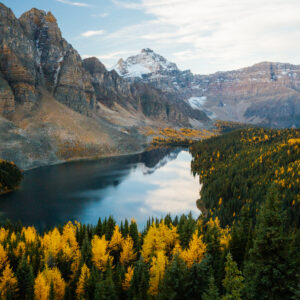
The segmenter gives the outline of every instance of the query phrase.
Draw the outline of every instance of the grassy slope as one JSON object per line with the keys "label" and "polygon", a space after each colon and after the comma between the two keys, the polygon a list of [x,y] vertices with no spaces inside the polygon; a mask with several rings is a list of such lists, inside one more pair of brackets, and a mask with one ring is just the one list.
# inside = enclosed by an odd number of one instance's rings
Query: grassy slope
{"label": "grassy slope", "polygon": [[27,169],[37,166],[50,164],[71,159],[94,157],[108,156],[140,151],[142,148],[141,136],[135,133],[123,133],[120,127],[110,124],[105,120],[98,116],[88,117],[77,113],[56,101],[50,95],[45,95],[40,104],[33,113],[29,113],[19,108],[9,120],[0,117],[0,138],[3,142],[0,146],[0,158],[13,161],[22,168]]}

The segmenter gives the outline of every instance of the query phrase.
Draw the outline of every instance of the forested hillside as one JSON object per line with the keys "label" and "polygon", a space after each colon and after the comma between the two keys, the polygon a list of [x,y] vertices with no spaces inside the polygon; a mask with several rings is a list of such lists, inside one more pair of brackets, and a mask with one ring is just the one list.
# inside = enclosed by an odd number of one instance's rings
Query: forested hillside
{"label": "forested hillside", "polygon": [[201,192],[201,199],[198,203],[208,212],[208,216],[219,216],[222,226],[231,225],[233,221],[241,217],[240,212],[247,212],[254,220],[271,187],[280,200],[283,208],[287,213],[289,225],[299,227],[300,221],[300,129],[294,129],[274,130],[249,128],[244,130],[240,130],[202,141],[190,148],[194,158],[192,162],[192,171],[200,175],[200,180],[203,185]]}

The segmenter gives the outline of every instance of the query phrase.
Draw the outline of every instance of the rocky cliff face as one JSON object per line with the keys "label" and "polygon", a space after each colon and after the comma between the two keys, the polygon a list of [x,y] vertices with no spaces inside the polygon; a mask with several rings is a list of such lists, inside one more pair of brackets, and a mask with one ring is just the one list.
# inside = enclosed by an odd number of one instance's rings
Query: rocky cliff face
{"label": "rocky cliff face", "polygon": [[[141,54],[128,58],[126,61],[122,60],[115,66],[116,70],[127,80],[131,82],[144,82],[164,91],[178,96],[187,103],[195,110],[201,110],[206,112],[212,119],[216,119],[245,122],[265,125],[273,127],[286,127],[299,126],[300,122],[300,92],[299,88],[300,78],[300,66],[278,63],[265,62],[246,68],[234,71],[224,72],[220,72],[210,75],[194,75],[189,70],[181,71],[175,66],[169,69],[164,67],[166,63],[160,56],[151,51],[142,50]],[[138,74],[132,70],[139,70],[142,71]],[[152,68],[148,65],[152,63],[155,67]],[[161,63],[162,67],[156,66]],[[168,62],[169,65],[173,64]]]}
{"label": "rocky cliff face", "polygon": [[29,41],[33,41],[36,50],[35,61],[41,79],[39,83],[46,87],[47,90],[52,93],[57,100],[78,112],[87,114],[89,109],[93,109],[95,101],[95,92],[91,83],[89,74],[83,69],[81,58],[75,49],[62,38],[61,32],[57,24],[55,17],[49,12],[47,13],[43,11],[35,9],[31,9],[20,17],[19,21]]}
{"label": "rocky cliff face", "polygon": [[191,126],[190,119],[192,119],[206,124],[210,119],[201,111],[195,111],[191,108],[175,94],[170,94],[167,92],[163,92],[155,87],[139,81],[130,81],[122,79],[115,70],[107,71],[103,64],[96,58],[92,57],[84,60],[83,65],[92,77],[92,83],[95,90],[97,101],[102,103],[110,107],[117,103],[129,110],[140,111],[146,117],[156,120],[164,121],[176,124],[180,124],[186,126]]}
{"label": "rocky cliff face", "polygon": [[[23,104],[24,108],[30,110],[36,102],[38,97],[38,92],[35,87],[38,80],[38,76],[35,65],[35,56],[36,52],[33,41],[29,40],[25,34],[19,22],[15,17],[12,11],[0,3],[0,70],[3,75],[1,79],[3,87],[9,85],[14,95],[14,100],[16,103]],[[8,89],[5,88],[6,92],[3,93],[9,93]]]}

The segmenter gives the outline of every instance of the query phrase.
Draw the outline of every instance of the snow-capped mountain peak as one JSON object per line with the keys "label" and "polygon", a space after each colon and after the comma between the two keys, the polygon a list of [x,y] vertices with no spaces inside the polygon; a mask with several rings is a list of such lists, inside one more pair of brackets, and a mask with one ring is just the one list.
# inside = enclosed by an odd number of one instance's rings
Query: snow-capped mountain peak
{"label": "snow-capped mountain peak", "polygon": [[121,58],[118,62],[113,68],[117,71],[120,76],[125,77],[137,77],[142,78],[142,75],[146,74],[155,73],[160,73],[166,71],[171,71],[178,70],[177,65],[174,63],[170,62],[160,55],[156,53],[152,50],[148,48],[141,50],[140,54],[134,56],[128,57],[125,61]]}

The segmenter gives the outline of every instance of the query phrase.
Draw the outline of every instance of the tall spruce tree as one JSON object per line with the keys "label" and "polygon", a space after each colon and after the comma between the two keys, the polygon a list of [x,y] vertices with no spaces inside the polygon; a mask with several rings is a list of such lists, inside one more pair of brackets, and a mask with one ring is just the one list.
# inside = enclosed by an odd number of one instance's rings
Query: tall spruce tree
{"label": "tall spruce tree", "polygon": [[111,266],[108,262],[106,273],[105,271],[105,278],[102,277],[99,283],[96,284],[95,292],[94,295],[94,299],[109,300],[117,300],[118,298],[115,285],[113,279]]}
{"label": "tall spruce tree", "polygon": [[183,260],[177,255],[176,255],[171,263],[168,267],[163,278],[159,291],[158,299],[175,300],[180,300],[185,298],[189,289],[188,275],[188,271],[186,266]]}
{"label": "tall spruce tree", "polygon": [[216,287],[214,277],[212,274],[209,279],[208,289],[204,292],[202,296],[202,300],[220,300],[219,292],[217,286]]}
{"label": "tall spruce tree", "polygon": [[242,298],[242,292],[244,288],[244,282],[243,284],[244,278],[240,270],[238,269],[237,264],[235,261],[233,261],[231,253],[228,253],[226,258],[225,269],[225,277],[223,281],[222,281],[224,289],[225,289],[225,295],[221,298],[224,300],[241,300]]}
{"label": "tall spruce tree", "polygon": [[290,241],[288,234],[284,232],[285,214],[282,210],[282,206],[281,202],[278,198],[278,193],[273,186],[268,193],[266,201],[262,206],[257,219],[254,236],[253,247],[249,252],[250,256],[245,268],[246,280],[246,294],[248,299],[266,300],[269,299],[292,299],[297,282],[296,278],[297,270],[295,270],[291,261],[293,258],[288,256],[288,248]]}
{"label": "tall spruce tree", "polygon": [[128,291],[128,299],[134,299],[145,300],[149,298],[148,294],[147,294],[149,287],[149,269],[147,265],[144,261],[142,257],[141,257],[136,263],[134,267],[134,273],[131,281],[131,285]]}
{"label": "tall spruce tree", "polygon": [[209,274],[212,272],[212,260],[210,255],[206,255],[200,263],[194,263],[188,271],[188,281],[189,287],[187,292],[186,295],[187,298],[192,300],[200,299],[202,294],[206,289],[208,285]]}
{"label": "tall spruce tree", "polygon": [[16,276],[18,280],[18,295],[20,299],[24,299],[24,300],[28,299],[33,299],[33,295],[34,277],[33,273],[32,268],[28,263],[25,257],[23,256],[19,264],[16,272]]}

